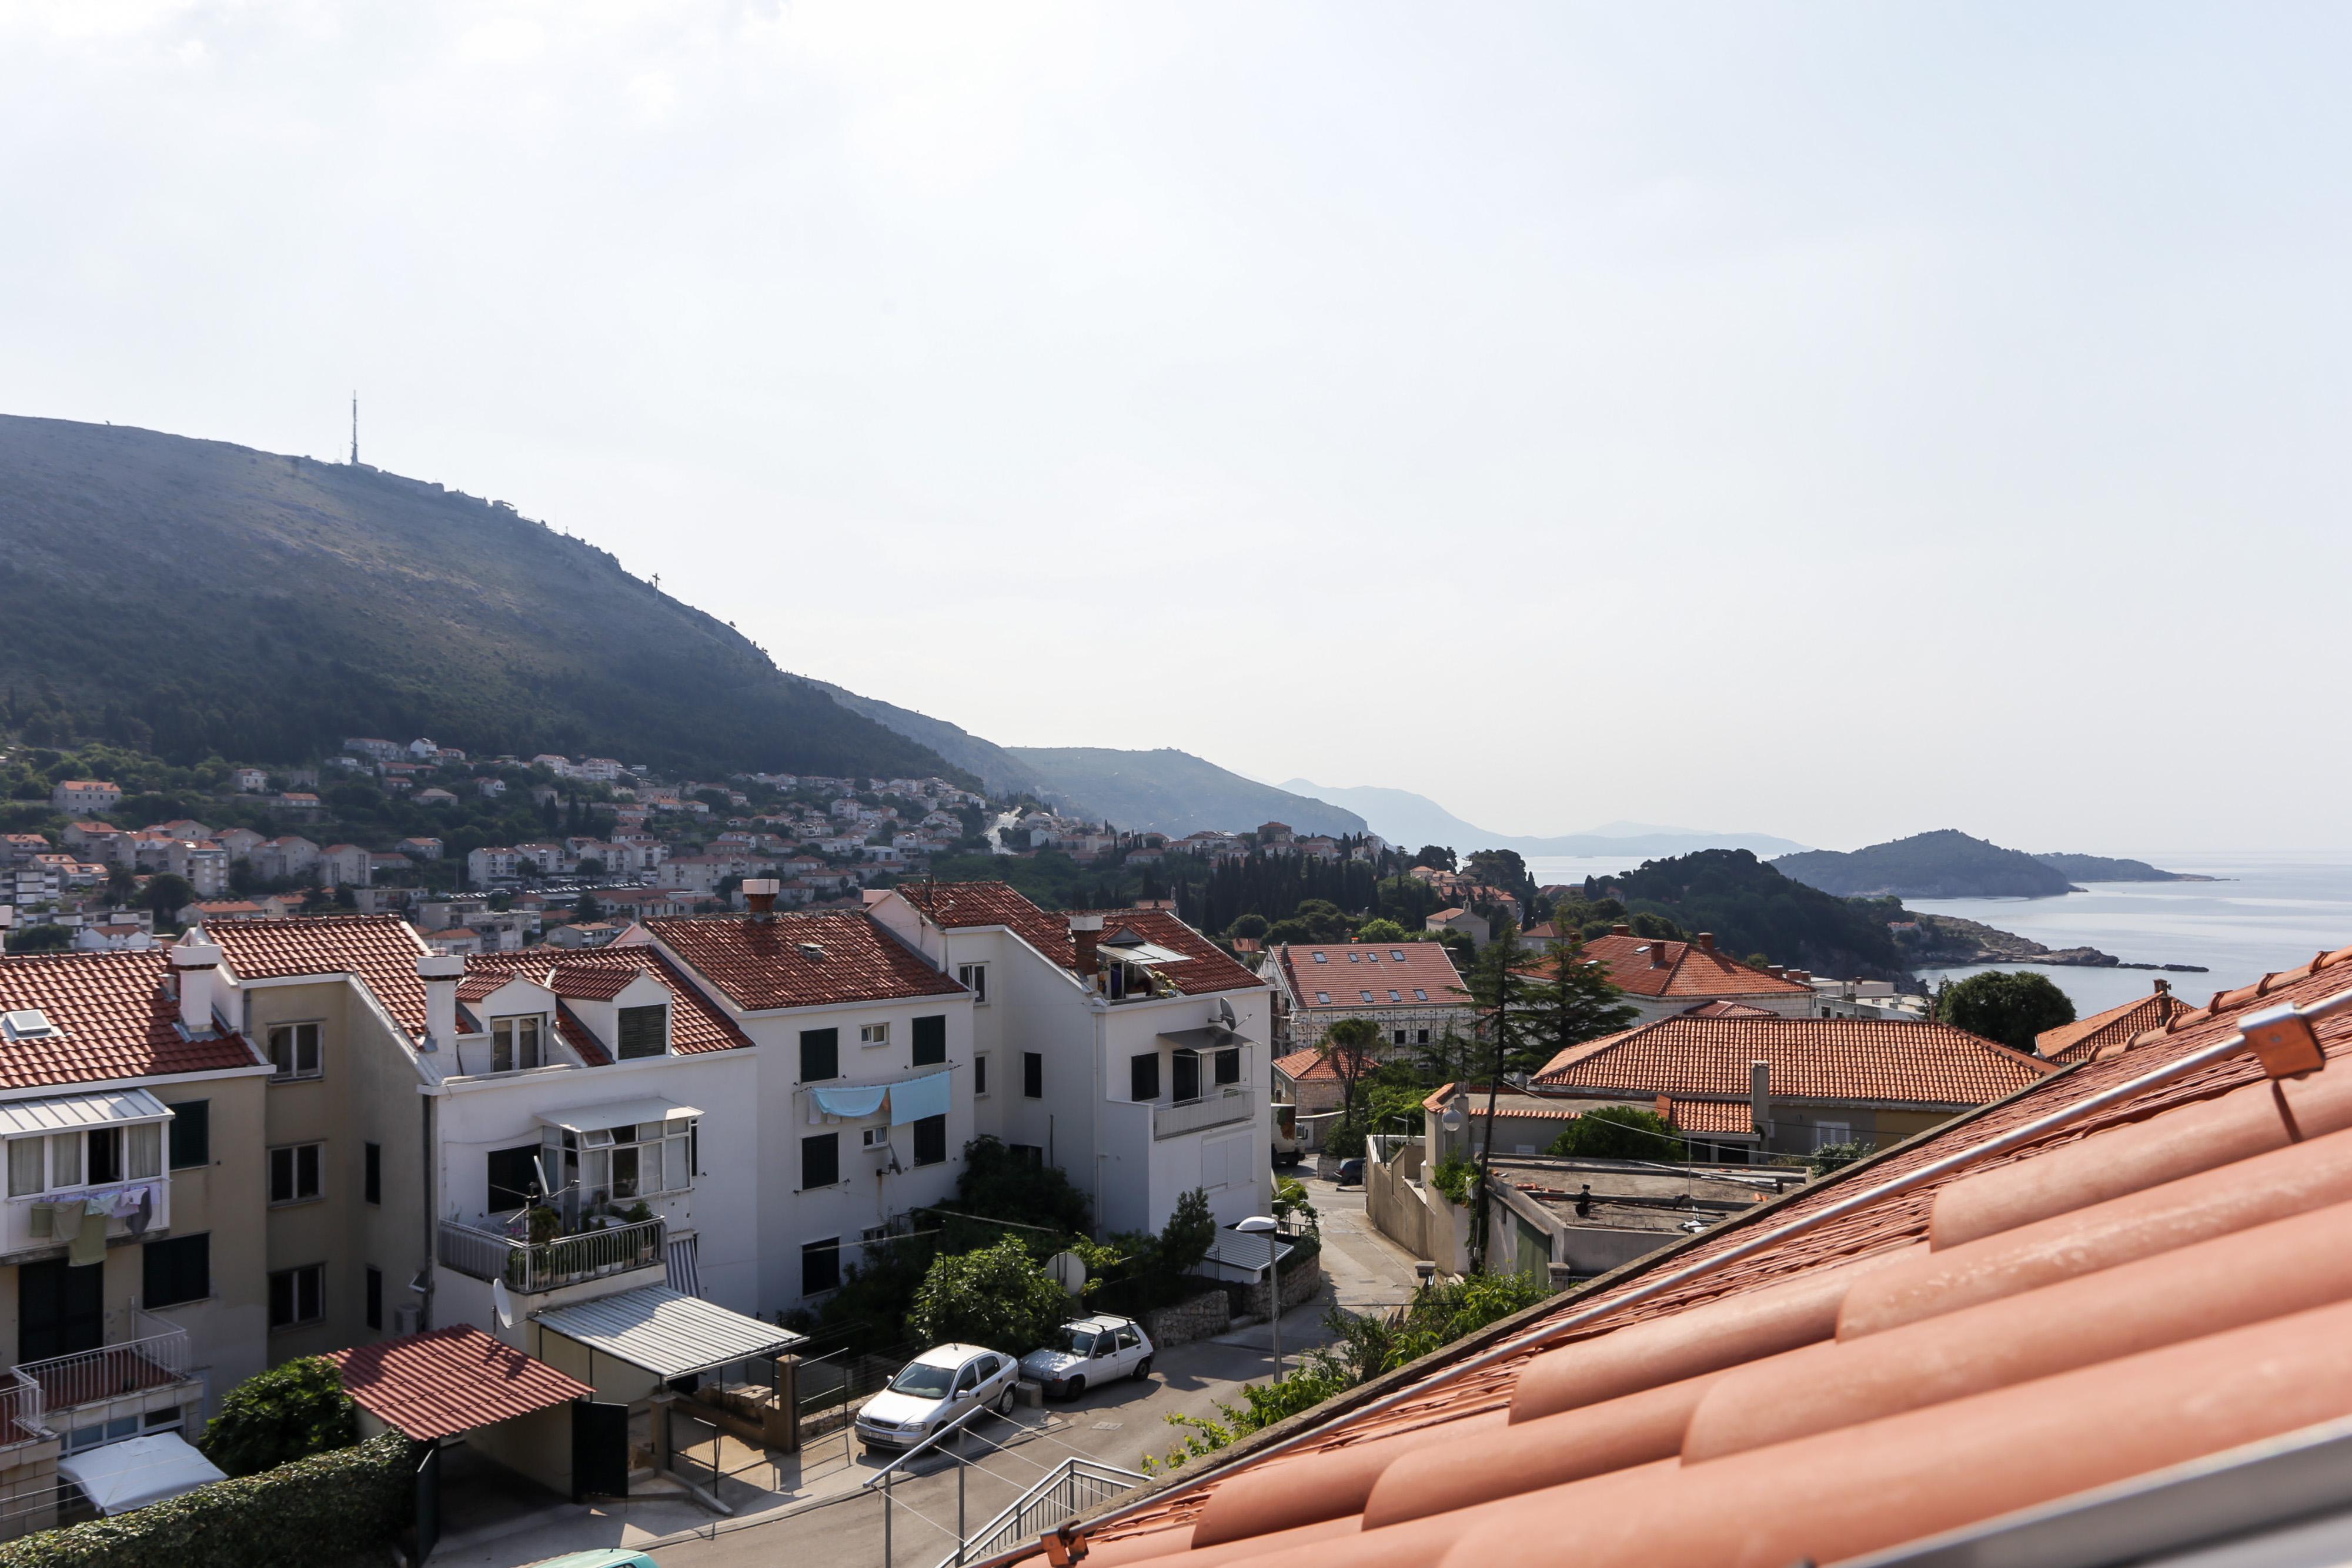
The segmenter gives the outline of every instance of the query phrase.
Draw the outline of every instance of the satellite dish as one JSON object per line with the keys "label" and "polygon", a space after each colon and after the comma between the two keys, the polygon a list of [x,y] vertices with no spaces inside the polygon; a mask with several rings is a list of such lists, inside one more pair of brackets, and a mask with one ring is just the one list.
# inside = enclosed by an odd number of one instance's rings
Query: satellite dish
{"label": "satellite dish", "polygon": [[1087,1269],[1084,1261],[1076,1252],[1063,1251],[1055,1255],[1046,1264],[1046,1270],[1074,1300],[1080,1296],[1087,1278]]}
{"label": "satellite dish", "polygon": [[1236,1016],[1229,999],[1220,998],[1217,1003],[1217,1021],[1224,1028],[1230,1030],[1237,1028]]}
{"label": "satellite dish", "polygon": [[500,1327],[510,1327],[514,1321],[514,1311],[511,1297],[502,1278],[492,1281],[492,1305],[494,1314]]}

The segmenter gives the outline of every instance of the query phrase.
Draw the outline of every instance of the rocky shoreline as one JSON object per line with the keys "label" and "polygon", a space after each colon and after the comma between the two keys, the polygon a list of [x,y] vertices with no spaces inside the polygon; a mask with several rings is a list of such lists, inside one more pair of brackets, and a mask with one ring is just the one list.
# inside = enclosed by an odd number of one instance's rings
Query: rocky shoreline
{"label": "rocky shoreline", "polygon": [[1923,939],[1906,955],[1913,965],[1926,968],[1963,965],[2028,963],[2045,966],[2122,968],[2179,973],[2206,973],[2205,966],[2130,962],[2090,946],[2054,949],[2024,937],[1976,922],[1954,916],[1921,915],[1916,917]]}

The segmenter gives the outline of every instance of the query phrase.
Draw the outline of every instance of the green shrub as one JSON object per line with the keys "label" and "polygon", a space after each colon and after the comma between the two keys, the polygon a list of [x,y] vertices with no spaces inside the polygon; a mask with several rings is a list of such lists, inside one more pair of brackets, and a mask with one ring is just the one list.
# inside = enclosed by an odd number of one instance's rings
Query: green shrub
{"label": "green shrub", "polygon": [[1478,1178],[1477,1167],[1472,1161],[1454,1155],[1441,1163],[1431,1175],[1430,1186],[1458,1207],[1469,1207]]}
{"label": "green shrub", "polygon": [[952,1342],[976,1344],[1018,1355],[1040,1345],[1070,1313],[1073,1301],[1018,1239],[1007,1237],[989,1247],[958,1256],[940,1256],[932,1261],[907,1314],[908,1327],[918,1338],[933,1344]]}
{"label": "green shrub", "polygon": [[1607,1106],[1580,1113],[1559,1136],[1546,1152],[1551,1156],[1662,1161],[1679,1159],[1685,1152],[1684,1141],[1665,1118],[1654,1112],[1629,1106]]}
{"label": "green shrub", "polygon": [[1823,1145],[1813,1152],[1810,1161],[1811,1168],[1817,1174],[1826,1175],[1867,1156],[1874,1151],[1873,1145],[1860,1142],[1845,1142]]}
{"label": "green shrub", "polygon": [[358,1441],[355,1406],[341,1386],[339,1367],[322,1357],[296,1358],[246,1380],[224,1397],[220,1415],[209,1421],[197,1445],[208,1459],[232,1477],[253,1475],[317,1453],[350,1447]]}
{"label": "green shrub", "polygon": [[414,1492],[412,1444],[398,1433],[389,1432],[360,1444],[304,1458],[259,1474],[226,1480],[121,1515],[0,1543],[0,1568],[312,1568],[379,1553],[412,1519]]}

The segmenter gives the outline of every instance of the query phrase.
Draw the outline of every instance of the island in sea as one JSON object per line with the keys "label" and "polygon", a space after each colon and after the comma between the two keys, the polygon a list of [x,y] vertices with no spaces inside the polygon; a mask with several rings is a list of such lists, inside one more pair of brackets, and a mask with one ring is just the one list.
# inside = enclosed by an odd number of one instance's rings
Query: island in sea
{"label": "island in sea", "polygon": [[1940,899],[1993,897],[2047,897],[2079,891],[2075,882],[2166,881],[2210,880],[2161,870],[2140,861],[2074,854],[2028,854],[1948,828],[1847,852],[1811,851],[1782,856],[1769,862],[1785,876],[1839,896]]}

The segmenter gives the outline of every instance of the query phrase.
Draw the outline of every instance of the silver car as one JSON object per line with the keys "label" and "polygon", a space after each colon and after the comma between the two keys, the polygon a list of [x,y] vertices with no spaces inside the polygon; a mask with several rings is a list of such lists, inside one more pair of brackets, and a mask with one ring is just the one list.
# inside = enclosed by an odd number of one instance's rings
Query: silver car
{"label": "silver car", "polygon": [[1011,1356],[970,1344],[950,1343],[928,1350],[903,1367],[886,1388],[867,1401],[857,1412],[854,1427],[866,1449],[913,1448],[950,1421],[982,1405],[992,1406],[1000,1416],[1012,1410],[1019,1366]]}
{"label": "silver car", "polygon": [[1021,1374],[1043,1385],[1049,1397],[1076,1397],[1087,1388],[1128,1376],[1149,1377],[1154,1348],[1141,1326],[1129,1318],[1097,1315],[1065,1324],[1055,1343],[1031,1353],[1020,1361]]}

